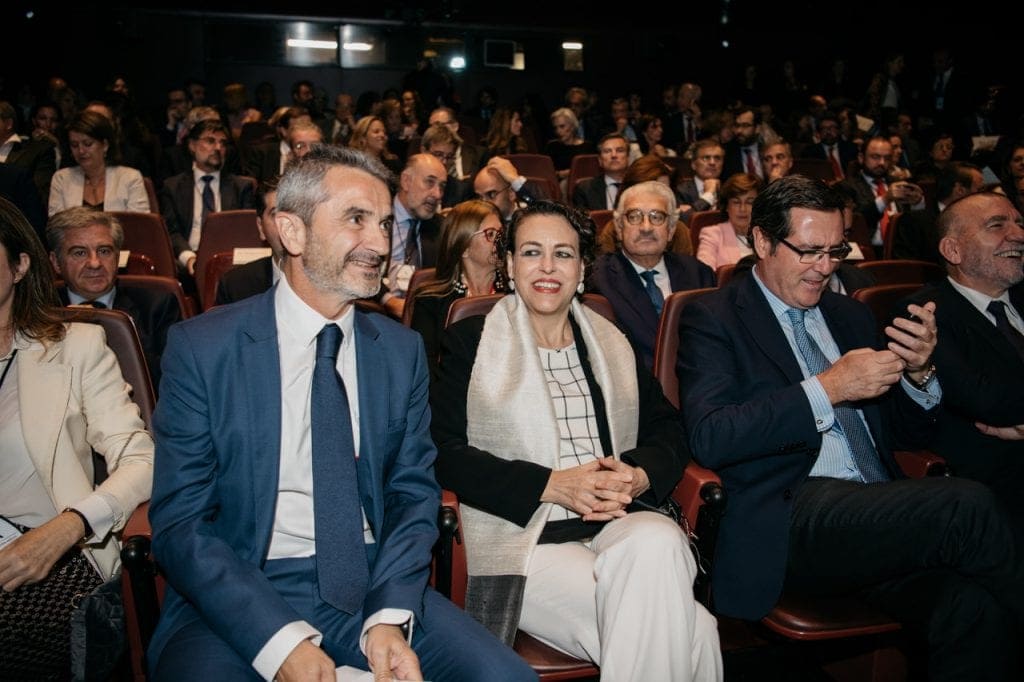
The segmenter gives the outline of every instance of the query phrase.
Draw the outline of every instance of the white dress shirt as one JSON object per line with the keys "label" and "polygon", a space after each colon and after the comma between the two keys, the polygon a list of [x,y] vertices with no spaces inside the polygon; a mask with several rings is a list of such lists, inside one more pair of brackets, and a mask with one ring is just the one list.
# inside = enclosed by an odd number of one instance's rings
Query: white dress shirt
{"label": "white dress shirt", "polygon": [[997,318],[988,311],[989,304],[993,301],[1000,301],[1004,303],[1007,317],[1010,325],[1024,335],[1024,321],[1010,300],[1009,291],[1004,291],[1001,296],[994,298],[970,288],[956,281],[952,277],[948,277],[950,284],[960,293],[988,320],[995,326]]}

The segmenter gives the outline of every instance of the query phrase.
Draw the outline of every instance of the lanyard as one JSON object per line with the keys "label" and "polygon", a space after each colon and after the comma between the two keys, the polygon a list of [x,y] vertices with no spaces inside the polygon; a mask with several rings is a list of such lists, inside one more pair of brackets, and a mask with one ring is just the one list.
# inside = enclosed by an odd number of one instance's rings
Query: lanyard
{"label": "lanyard", "polygon": [[3,384],[12,365],[15,359],[17,352],[18,348],[15,348],[8,359],[4,370],[2,374],[0,374],[0,388],[2,388]]}

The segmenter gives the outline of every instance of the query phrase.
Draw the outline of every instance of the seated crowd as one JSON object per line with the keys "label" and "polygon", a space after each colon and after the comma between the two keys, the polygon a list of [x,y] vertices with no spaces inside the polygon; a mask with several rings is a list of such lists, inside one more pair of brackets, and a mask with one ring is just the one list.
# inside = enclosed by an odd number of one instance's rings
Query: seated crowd
{"label": "seated crowd", "polygon": [[[1024,278],[1024,142],[1002,139],[996,151],[953,155],[959,132],[932,127],[925,154],[899,111],[882,110],[864,130],[814,97],[792,127],[744,103],[702,115],[695,83],[672,88],[664,109],[645,111],[618,97],[604,116],[574,87],[550,117],[498,105],[487,130],[445,105],[424,111],[414,91],[363,110],[342,92],[328,113],[304,80],[266,122],[233,83],[220,112],[171,89],[165,123],[153,135],[167,150],[148,163],[109,104],[92,102],[50,135],[16,136],[13,106],[0,101],[0,131],[17,137],[1,164],[0,241],[0,448],[6,453],[0,500],[0,678],[64,679],[71,667],[72,616],[80,598],[118,575],[120,532],[134,509],[148,500],[154,556],[168,585],[146,660],[152,679],[332,679],[342,665],[400,679],[527,680],[538,676],[517,652],[521,634],[597,668],[605,680],[723,680],[726,670],[720,620],[759,621],[787,595],[853,598],[903,625],[909,653],[930,679],[1018,679],[1024,608]],[[710,562],[711,599],[694,597],[702,569],[673,495],[685,471],[699,464],[718,475],[728,500]],[[61,306],[120,310],[133,321],[158,399],[149,430],[100,328],[68,318]],[[464,609],[429,587],[442,487],[459,498],[467,577]],[[893,259],[928,262],[946,276],[903,283],[896,306],[880,312],[860,300],[876,288],[870,264]],[[921,449],[941,455],[952,476],[908,478],[902,453]],[[247,237],[211,254],[209,246],[226,211],[242,214]],[[132,213],[154,214],[164,255],[140,249]],[[679,342],[670,395],[663,390],[657,363],[666,335]],[[474,301],[483,313],[456,320],[459,308]],[[155,263],[167,253],[172,272],[157,272]]]}

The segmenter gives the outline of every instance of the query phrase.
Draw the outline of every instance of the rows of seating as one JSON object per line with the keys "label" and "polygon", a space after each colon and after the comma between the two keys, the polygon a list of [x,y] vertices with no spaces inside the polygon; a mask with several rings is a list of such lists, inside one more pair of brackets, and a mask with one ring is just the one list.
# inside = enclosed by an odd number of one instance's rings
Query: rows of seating
{"label": "rows of seating", "polygon": [[[838,598],[811,601],[784,594],[774,609],[761,621],[765,629],[791,641],[839,640],[873,636],[859,663],[877,668],[900,658],[883,636],[900,631],[900,624],[854,600]],[[134,678],[145,679],[144,653],[159,613],[163,584],[149,550],[151,534],[147,518],[148,505],[141,506],[125,528],[122,557],[127,577],[123,584]],[[728,503],[719,479],[713,472],[691,462],[673,495],[683,510],[685,528],[694,540],[702,570],[694,588],[699,600],[708,605],[710,593],[708,577],[713,559],[717,524]],[[432,580],[435,587],[457,604],[464,605],[466,582],[465,552],[460,533],[460,512],[457,497],[445,490],[439,517],[440,540],[436,549]],[[87,310],[68,314],[109,326],[108,335],[128,379],[136,387],[135,396],[148,426],[153,406],[153,392],[130,317],[118,312]],[[714,288],[677,292],[666,299],[657,335],[654,370],[668,399],[678,408],[678,382],[676,368],[681,314],[685,307]],[[600,673],[592,663],[575,659],[521,632],[516,637],[515,648],[536,670],[543,681],[592,678]],[[918,287],[930,270],[923,263],[911,262],[890,262],[887,267],[909,281],[898,284],[883,284],[855,291],[854,297],[870,305],[881,325],[893,303]],[[896,453],[908,476],[945,475],[942,461],[928,453]],[[503,293],[455,300],[445,324],[488,312]],[[583,304],[614,322],[614,315],[608,300],[601,296],[589,293],[582,297]],[[723,649],[729,648],[723,634]]]}

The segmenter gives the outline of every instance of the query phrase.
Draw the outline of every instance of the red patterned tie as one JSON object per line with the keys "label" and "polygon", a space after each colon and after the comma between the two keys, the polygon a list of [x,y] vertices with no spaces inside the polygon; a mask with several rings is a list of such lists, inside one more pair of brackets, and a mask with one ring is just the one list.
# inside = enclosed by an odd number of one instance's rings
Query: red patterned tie
{"label": "red patterned tie", "polygon": [[828,157],[831,164],[834,176],[835,179],[839,180],[844,177],[841,166],[837,158],[837,150],[835,145],[828,145]]}
{"label": "red patterned tie", "polygon": [[[879,221],[880,235],[883,243],[885,242],[885,238],[888,230],[890,218],[888,210],[888,204],[886,203]],[[886,197],[887,191],[887,184],[881,179],[876,179],[876,196],[882,198]]]}
{"label": "red patterned tie", "polygon": [[743,149],[746,160],[746,173],[754,175],[758,175],[754,162],[753,157],[748,147]]}

